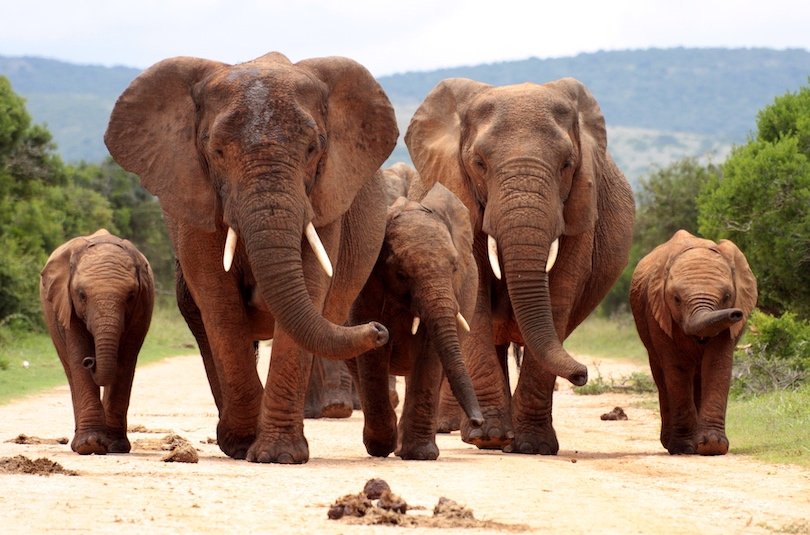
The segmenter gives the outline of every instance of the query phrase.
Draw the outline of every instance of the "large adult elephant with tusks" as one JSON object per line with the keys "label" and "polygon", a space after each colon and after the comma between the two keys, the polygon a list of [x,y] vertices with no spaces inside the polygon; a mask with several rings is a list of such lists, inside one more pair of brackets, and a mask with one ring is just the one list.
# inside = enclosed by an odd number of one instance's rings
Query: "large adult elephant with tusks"
{"label": "large adult elephant with tusks", "polygon": [[[508,452],[555,454],[559,446],[552,424],[552,393],[557,375],[579,386],[587,382],[587,368],[570,356],[561,343],[590,313],[614,284],[627,262],[632,236],[634,202],[630,186],[608,154],[605,122],[596,100],[581,82],[568,78],[543,84],[527,83],[497,87],[464,78],[442,80],[427,96],[411,120],[405,141],[426,189],[439,180],[464,201],[470,212],[480,281],[477,306],[471,322],[471,332],[464,345],[465,357],[485,419],[481,427],[470,426],[464,415],[450,409],[447,394],[439,429],[445,431],[462,426],[462,439],[483,448],[501,448]],[[515,395],[511,398],[506,367],[506,350],[511,342],[526,346]]]}
{"label": "large adult elephant with tusks", "polygon": [[[387,343],[388,331],[376,322],[345,328],[349,309],[376,261],[384,235],[386,206],[379,168],[394,147],[398,134],[393,108],[380,86],[365,68],[348,58],[332,57],[309,59],[293,63],[280,53],[273,53],[236,65],[192,57],[175,57],[160,62],[140,74],[117,100],[104,139],[113,157],[127,170],[139,174],[143,185],[159,198],[178,261],[178,304],[199,344],[220,417],[217,432],[218,445],[227,455],[255,462],[302,463],[309,459],[308,444],[303,433],[304,395],[314,354],[344,360]],[[273,338],[272,357],[264,391],[256,369],[254,340]]]}

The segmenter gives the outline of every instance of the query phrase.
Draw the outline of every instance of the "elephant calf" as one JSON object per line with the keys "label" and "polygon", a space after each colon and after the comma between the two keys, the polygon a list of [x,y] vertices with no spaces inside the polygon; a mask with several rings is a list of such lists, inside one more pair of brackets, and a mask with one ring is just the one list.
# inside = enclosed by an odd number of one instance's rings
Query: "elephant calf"
{"label": "elephant calf", "polygon": [[[400,196],[388,209],[385,239],[379,258],[365,286],[354,304],[351,317],[353,323],[378,320],[389,328],[390,340],[383,347],[364,353],[349,363],[357,372],[361,403],[365,419],[363,438],[367,450],[371,455],[384,457],[393,451],[403,459],[434,460],[440,455],[435,440],[439,393],[444,370],[453,392],[472,423],[480,426],[483,418],[471,381],[462,359],[459,339],[469,328],[463,315],[469,317],[474,306],[477,287],[477,269],[472,253],[472,236],[467,209],[450,191],[437,183],[419,203]],[[406,376],[406,389],[399,429],[395,412],[389,396],[389,373]]]}
{"label": "elephant calf", "polygon": [[[150,324],[154,301],[154,279],[149,263],[133,244],[102,229],[91,235],[74,238],[57,248],[50,256],[41,273],[40,298],[46,323],[69,382],[75,418],[75,432],[71,445],[72,450],[80,454],[128,453],[132,447],[126,435],[128,406],[137,357]],[[100,387],[104,387],[103,400],[100,394]]]}
{"label": "elephant calf", "polygon": [[647,350],[652,373],[658,388],[662,422],[661,443],[672,454],[722,455],[728,452],[729,443],[725,433],[725,413],[731,377],[733,352],[757,299],[756,280],[743,254],[730,240],[716,242],[696,237],[681,229],[668,241],[655,249],[638,263],[632,278],[630,302],[639,335]]}

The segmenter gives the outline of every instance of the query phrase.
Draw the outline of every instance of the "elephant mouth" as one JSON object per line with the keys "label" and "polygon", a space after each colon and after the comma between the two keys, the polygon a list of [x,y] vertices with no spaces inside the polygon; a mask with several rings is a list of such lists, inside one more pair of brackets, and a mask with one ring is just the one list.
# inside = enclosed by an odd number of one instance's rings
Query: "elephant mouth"
{"label": "elephant mouth", "polygon": [[697,344],[702,346],[706,345],[709,341],[709,337],[706,337],[694,336],[693,339]]}

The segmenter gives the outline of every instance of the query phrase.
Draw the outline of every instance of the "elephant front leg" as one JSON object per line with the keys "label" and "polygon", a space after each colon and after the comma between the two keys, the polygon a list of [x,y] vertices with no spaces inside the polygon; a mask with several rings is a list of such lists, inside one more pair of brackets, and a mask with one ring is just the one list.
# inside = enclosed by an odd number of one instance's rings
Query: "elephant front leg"
{"label": "elephant front leg", "polygon": [[123,340],[120,347],[118,367],[115,380],[111,386],[104,389],[103,402],[107,431],[110,442],[107,453],[128,453],[131,449],[131,444],[127,436],[127,416],[138,353],[141,347],[142,337],[136,341]]}
{"label": "elephant front leg", "polygon": [[403,409],[399,427],[401,442],[396,454],[404,460],[436,460],[439,455],[439,450],[435,440],[436,430],[436,416],[438,408],[442,369],[438,355],[432,352],[416,358],[410,374],[406,379],[406,388]]}
{"label": "elephant front leg", "polygon": [[80,363],[83,357],[90,354],[93,350],[92,340],[86,335],[83,327],[73,322],[66,340],[65,353],[61,351],[59,356],[68,379],[74,415],[75,430],[71,445],[72,451],[84,455],[94,454],[105,455],[110,442],[107,432],[104,410],[101,400],[99,387],[95,383],[89,370],[83,368]]}
{"label": "elephant front leg", "polygon": [[304,408],[305,393],[312,364],[312,355],[296,345],[286,332],[276,327],[265,390],[261,400],[261,410],[256,437],[247,452],[246,459],[251,462],[265,463],[298,464],[307,462],[309,458],[308,444],[303,432]]}
{"label": "elephant front leg", "polygon": [[697,415],[694,396],[694,379],[695,371],[693,366],[685,363],[677,365],[671,365],[666,368],[664,377],[668,399],[669,424],[662,431],[662,440],[666,440],[665,447],[671,455],[696,453],[695,441],[694,439],[697,427]]}
{"label": "elephant front leg", "polygon": [[363,441],[367,451],[370,455],[378,457],[386,457],[395,450],[397,443],[397,417],[389,397],[389,364],[390,354],[388,346],[360,355],[356,360],[358,371],[359,392],[364,416]]}
{"label": "elephant front leg", "polygon": [[510,398],[508,379],[504,374],[504,370],[492,338],[492,323],[489,316],[476,310],[470,333],[462,342],[462,351],[484,418],[483,424],[479,427],[473,427],[466,416],[462,414],[461,434],[463,441],[474,445],[482,449],[501,449],[511,443],[514,436],[511,417]]}
{"label": "elephant front leg", "polygon": [[504,448],[504,452],[531,454],[556,455],[560,449],[552,421],[553,392],[556,376],[544,369],[530,349],[525,348],[520,375],[512,403],[515,434],[513,442]]}
{"label": "elephant front leg", "polygon": [[722,334],[709,343],[704,353],[699,380],[701,385],[701,397],[698,408],[698,415],[697,428],[695,435],[696,452],[701,455],[725,455],[729,448],[729,442],[725,432],[725,417],[732,372],[732,358],[735,342],[726,334]]}
{"label": "elephant front leg", "polygon": [[354,407],[353,400],[353,386],[351,377],[343,361],[333,361],[316,356],[313,361],[312,370],[305,403],[305,418],[350,418]]}

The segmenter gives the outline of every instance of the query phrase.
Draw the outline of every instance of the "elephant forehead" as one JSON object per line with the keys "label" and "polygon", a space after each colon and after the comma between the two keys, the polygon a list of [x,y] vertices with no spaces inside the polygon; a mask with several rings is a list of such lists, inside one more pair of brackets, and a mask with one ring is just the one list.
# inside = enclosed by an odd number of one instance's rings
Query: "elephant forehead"
{"label": "elephant forehead", "polygon": [[393,253],[404,263],[414,263],[428,261],[440,263],[444,260],[450,261],[455,254],[455,252],[449,232],[443,224],[422,212],[403,212],[389,224],[386,231],[386,240]]}
{"label": "elephant forehead", "polygon": [[74,279],[79,283],[86,283],[90,281],[100,281],[107,278],[126,277],[134,276],[136,270],[134,259],[119,246],[114,244],[99,244],[87,248],[85,252],[79,256],[75,266],[75,274]]}
{"label": "elephant forehead", "polygon": [[716,280],[729,280],[732,276],[731,267],[723,256],[715,250],[710,248],[694,248],[683,252],[674,260],[670,269],[670,279],[689,279],[698,282]]}

